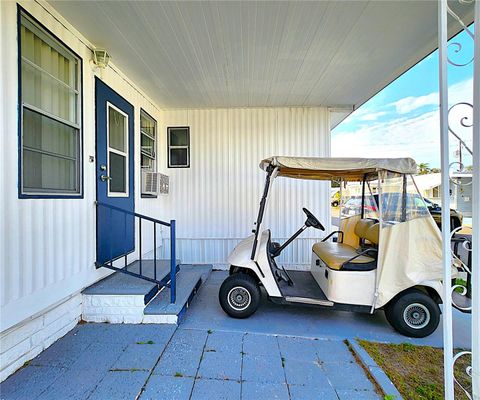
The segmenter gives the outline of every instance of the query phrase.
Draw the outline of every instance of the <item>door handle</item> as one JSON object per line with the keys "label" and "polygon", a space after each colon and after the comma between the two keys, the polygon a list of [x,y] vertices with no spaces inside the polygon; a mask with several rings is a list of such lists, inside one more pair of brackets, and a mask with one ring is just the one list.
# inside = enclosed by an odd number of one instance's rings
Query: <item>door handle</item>
{"label": "door handle", "polygon": [[105,182],[106,181],[111,180],[113,179],[109,176],[103,175],[100,176],[101,181]]}

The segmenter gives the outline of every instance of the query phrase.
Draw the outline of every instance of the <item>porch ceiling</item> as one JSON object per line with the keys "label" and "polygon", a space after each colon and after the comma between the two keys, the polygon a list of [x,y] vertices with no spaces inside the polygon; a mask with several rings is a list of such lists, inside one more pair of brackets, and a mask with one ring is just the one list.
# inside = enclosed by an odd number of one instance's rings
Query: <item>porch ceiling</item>
{"label": "porch ceiling", "polygon": [[[437,1],[362,1],[274,2],[214,2],[70,1],[51,0],[51,4],[93,44],[108,49],[114,63],[129,76],[162,108],[250,107],[257,106],[314,106],[357,107],[436,48],[437,36]],[[451,3],[452,7],[468,22],[472,21],[471,7]],[[451,20],[451,35],[460,28]]]}

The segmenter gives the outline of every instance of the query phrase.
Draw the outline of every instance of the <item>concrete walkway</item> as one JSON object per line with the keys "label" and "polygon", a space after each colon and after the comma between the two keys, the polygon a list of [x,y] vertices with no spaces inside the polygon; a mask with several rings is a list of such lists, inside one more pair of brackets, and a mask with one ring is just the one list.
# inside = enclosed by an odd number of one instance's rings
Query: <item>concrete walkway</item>
{"label": "concrete walkway", "polygon": [[[442,325],[429,337],[421,339],[413,339],[400,335],[388,324],[382,311],[377,312],[373,315],[339,311],[334,311],[320,308],[293,306],[282,306],[271,303],[264,296],[261,304],[256,313],[247,319],[234,319],[227,316],[220,307],[218,300],[218,289],[228,273],[221,271],[214,271],[202,287],[180,327],[185,328],[223,330],[298,336],[316,338],[327,338],[341,340],[359,338],[374,341],[396,343],[408,342],[413,344],[439,347],[443,346]],[[470,348],[471,344],[471,316],[453,309],[454,335],[455,347]]]}
{"label": "concrete walkway", "polygon": [[178,329],[165,325],[135,325],[81,324],[0,385],[1,399],[10,400],[44,399],[53,400],[66,399],[70,400],[159,399],[197,400],[210,399],[314,399],[318,400],[379,399],[374,387],[343,342],[336,340],[315,340],[296,337],[191,329]]}

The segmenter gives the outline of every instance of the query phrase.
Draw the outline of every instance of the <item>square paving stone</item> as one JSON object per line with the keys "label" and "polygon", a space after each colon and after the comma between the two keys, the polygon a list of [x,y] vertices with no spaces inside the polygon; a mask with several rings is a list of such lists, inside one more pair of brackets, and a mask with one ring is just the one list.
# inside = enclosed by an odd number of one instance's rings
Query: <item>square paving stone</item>
{"label": "square paving stone", "polygon": [[288,384],[312,385],[321,386],[330,386],[326,374],[319,363],[314,361],[306,361],[287,359],[284,363],[286,378]]}
{"label": "square paving stone", "polygon": [[114,372],[108,372],[89,397],[88,400],[124,399],[135,399],[140,392],[149,374],[147,371],[139,371],[135,372],[125,371],[118,371]]}
{"label": "square paving stone", "polygon": [[195,378],[189,377],[180,377],[152,375],[147,383],[146,388],[140,399],[143,400],[189,400]]}
{"label": "square paving stone", "polygon": [[246,354],[243,359],[242,380],[250,382],[277,383],[285,383],[285,374],[282,366],[282,362],[280,356],[254,356]]}
{"label": "square paving stone", "polygon": [[176,373],[185,376],[195,377],[198,368],[200,363],[200,359],[202,355],[203,348],[195,348],[181,347],[179,350],[168,348],[163,354],[158,364],[153,373],[159,375],[174,376]]}
{"label": "square paving stone", "polygon": [[58,400],[62,399],[75,400],[85,400],[94,389],[101,379],[105,376],[106,372],[99,372],[99,370],[83,368],[74,368],[67,371],[36,399],[41,400]]}
{"label": "square paving stone", "polygon": [[18,400],[33,399],[40,395],[44,391],[54,382],[62,377],[66,370],[65,368],[53,367],[28,366],[21,369],[1,383],[0,384],[0,398],[7,400]]}
{"label": "square paving stone", "polygon": [[145,342],[152,341],[156,344],[166,344],[173,334],[176,328],[174,326],[162,324],[107,324],[104,331],[100,332],[97,338],[97,341],[109,343],[134,344],[138,342]]}
{"label": "square paving stone", "polygon": [[215,331],[208,335],[205,350],[214,350],[217,352],[223,352],[233,354],[241,354],[243,345],[243,338],[244,334],[240,332],[229,332]]}
{"label": "square paving stone", "polygon": [[166,350],[181,350],[182,348],[198,350],[204,348],[208,335],[207,331],[201,330],[182,329],[178,329],[174,334],[169,343]]}
{"label": "square paving stone", "polygon": [[343,341],[337,340],[318,340],[313,342],[317,350],[318,359],[322,362],[356,362],[351,352]]}
{"label": "square paving stone", "polygon": [[267,335],[251,334],[246,334],[243,339],[243,352],[250,355],[258,355],[277,356],[280,352],[278,342],[276,336]]}
{"label": "square paving stone", "polygon": [[378,400],[384,398],[375,392],[368,390],[369,391],[351,390],[337,390],[337,394],[340,400],[349,400],[353,399],[358,400]]}
{"label": "square paving stone", "polygon": [[197,379],[195,382],[191,398],[191,400],[240,400],[240,396],[241,386],[239,382],[233,381],[203,379]]}
{"label": "square paving stone", "polygon": [[60,339],[46,349],[30,362],[31,365],[67,367],[74,363],[88,348],[93,343],[90,341],[85,341],[82,337],[68,336]]}
{"label": "square paving stone", "polygon": [[88,342],[98,341],[98,337],[103,338],[105,335],[105,330],[111,324],[101,323],[81,323],[76,325],[76,327],[65,335],[64,338],[72,337],[80,338]]}
{"label": "square paving stone", "polygon": [[[333,388],[329,386],[321,387],[316,386],[318,385],[289,385],[291,400],[338,400],[337,394]],[[358,400],[354,397],[352,397],[348,400]]]}
{"label": "square paving stone", "polygon": [[242,382],[242,399],[247,400],[259,399],[278,400],[289,400],[289,395],[287,385],[284,383],[269,383],[247,382]]}
{"label": "square paving stone", "polygon": [[324,363],[323,367],[330,383],[337,390],[346,390],[350,389],[359,390],[369,390],[374,391],[374,386],[369,380],[365,372],[358,364],[350,363]]}
{"label": "square paving stone", "polygon": [[114,343],[92,343],[76,361],[75,363],[72,363],[71,368],[77,370],[82,369],[96,371],[97,375],[103,372],[108,372],[108,371],[122,354],[126,347],[126,344]]}
{"label": "square paving stone", "polygon": [[155,365],[164,349],[165,345],[147,344],[131,344],[122,352],[120,356],[114,363],[111,368],[112,369],[126,370],[137,369],[151,370]]}
{"label": "square paving stone", "polygon": [[316,361],[317,357],[316,348],[314,344],[314,340],[295,337],[278,336],[278,340],[281,354],[286,360],[290,359],[308,361]]}
{"label": "square paving stone", "polygon": [[240,353],[231,354],[222,352],[204,352],[200,365],[198,376],[202,378],[240,380],[241,372],[242,357]]}

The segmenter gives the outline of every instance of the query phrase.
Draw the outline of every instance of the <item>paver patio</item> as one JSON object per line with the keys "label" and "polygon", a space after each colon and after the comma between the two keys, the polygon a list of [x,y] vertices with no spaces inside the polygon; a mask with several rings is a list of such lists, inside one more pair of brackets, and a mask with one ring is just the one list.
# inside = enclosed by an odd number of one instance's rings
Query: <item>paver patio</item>
{"label": "paver patio", "polygon": [[319,340],[295,337],[196,329],[186,329],[165,325],[136,325],[80,324],[71,332],[55,343],[27,365],[0,385],[1,398],[6,400],[47,399],[51,400],[64,399],[74,400],[79,399],[135,399],[140,394],[139,399],[254,399],[262,397],[268,399],[376,399],[380,398],[361,367],[356,363],[346,344],[338,340]]}

